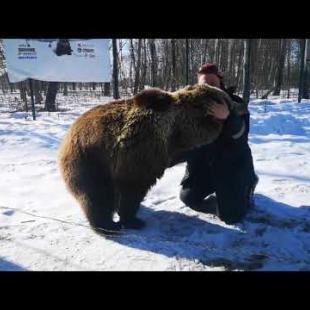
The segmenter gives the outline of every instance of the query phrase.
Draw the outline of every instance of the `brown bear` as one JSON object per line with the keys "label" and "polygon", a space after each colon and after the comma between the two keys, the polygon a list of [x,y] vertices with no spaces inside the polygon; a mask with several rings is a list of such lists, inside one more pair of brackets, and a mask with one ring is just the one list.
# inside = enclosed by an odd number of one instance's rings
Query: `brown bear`
{"label": "brown bear", "polygon": [[[95,231],[106,233],[118,231],[122,228],[139,228],[144,225],[143,221],[136,217],[139,206],[148,191],[162,175],[173,159],[178,153],[200,145],[213,142],[219,135],[223,124],[208,114],[208,108],[211,102],[226,101],[229,107],[233,109],[233,103],[225,92],[217,88],[206,85],[195,85],[173,92],[168,92],[155,88],[145,90],[130,99],[119,100],[95,107],[80,116],[73,124],[64,140],[60,150],[59,163],[61,172],[68,189],[79,202],[91,226]],[[113,222],[113,216],[116,211],[119,215],[119,222]]]}

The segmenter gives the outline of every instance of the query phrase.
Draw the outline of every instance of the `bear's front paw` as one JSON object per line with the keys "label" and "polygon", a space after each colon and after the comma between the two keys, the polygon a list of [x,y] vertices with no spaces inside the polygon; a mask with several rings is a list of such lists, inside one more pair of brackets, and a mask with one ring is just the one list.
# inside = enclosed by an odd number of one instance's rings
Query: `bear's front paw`
{"label": "bear's front paw", "polygon": [[129,229],[141,229],[145,227],[145,221],[142,220],[136,217],[134,218],[129,220],[123,221],[120,222],[122,227],[122,228]]}
{"label": "bear's front paw", "polygon": [[96,232],[101,235],[107,236],[111,235],[111,236],[119,233],[121,229],[121,224],[116,222],[112,222],[113,221],[104,224],[100,224],[95,226],[93,225],[92,227],[95,231]]}

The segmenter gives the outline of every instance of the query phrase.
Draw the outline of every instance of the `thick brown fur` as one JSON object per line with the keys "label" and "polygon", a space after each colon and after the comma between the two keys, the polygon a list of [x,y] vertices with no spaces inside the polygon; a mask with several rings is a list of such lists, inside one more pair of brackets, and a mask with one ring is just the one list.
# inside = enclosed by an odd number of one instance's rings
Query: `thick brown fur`
{"label": "thick brown fur", "polygon": [[60,149],[59,162],[61,172],[68,189],[79,202],[92,227],[96,230],[101,229],[108,231],[118,230],[121,225],[112,221],[113,213],[118,212],[121,222],[126,222],[134,218],[141,202],[149,190],[163,174],[173,156],[182,151],[187,150],[199,145],[213,142],[219,135],[223,124],[207,114],[208,108],[212,100],[225,100],[232,109],[233,104],[227,94],[216,88],[206,85],[193,85],[175,92],[167,92],[154,88],[145,90],[128,100],[119,100],[95,107],[78,118],[70,129]]}

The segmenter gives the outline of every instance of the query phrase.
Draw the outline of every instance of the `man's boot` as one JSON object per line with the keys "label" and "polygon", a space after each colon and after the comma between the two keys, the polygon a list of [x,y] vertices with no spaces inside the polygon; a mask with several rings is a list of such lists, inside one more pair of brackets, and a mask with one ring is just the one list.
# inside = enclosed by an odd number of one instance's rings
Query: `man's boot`
{"label": "man's boot", "polygon": [[201,202],[191,206],[191,208],[195,210],[196,211],[204,213],[218,215],[218,204],[217,199],[215,194],[211,194]]}

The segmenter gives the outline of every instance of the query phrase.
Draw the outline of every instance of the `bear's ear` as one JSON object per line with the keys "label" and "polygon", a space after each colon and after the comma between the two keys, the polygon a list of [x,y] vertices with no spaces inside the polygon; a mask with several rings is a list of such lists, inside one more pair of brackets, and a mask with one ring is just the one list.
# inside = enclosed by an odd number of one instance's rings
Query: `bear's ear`
{"label": "bear's ear", "polygon": [[142,91],[133,98],[136,105],[147,108],[157,111],[163,111],[169,108],[169,107],[173,101],[173,97],[168,93],[156,88],[150,88]]}
{"label": "bear's ear", "polygon": [[200,106],[203,104],[208,104],[216,102],[217,103],[225,102],[228,106],[231,111],[232,107],[232,101],[230,97],[227,93],[220,89],[215,87],[209,86],[208,85],[206,89],[206,85],[201,85],[200,89],[197,90],[197,92],[196,96],[197,100],[194,100],[193,103],[194,106]]}

